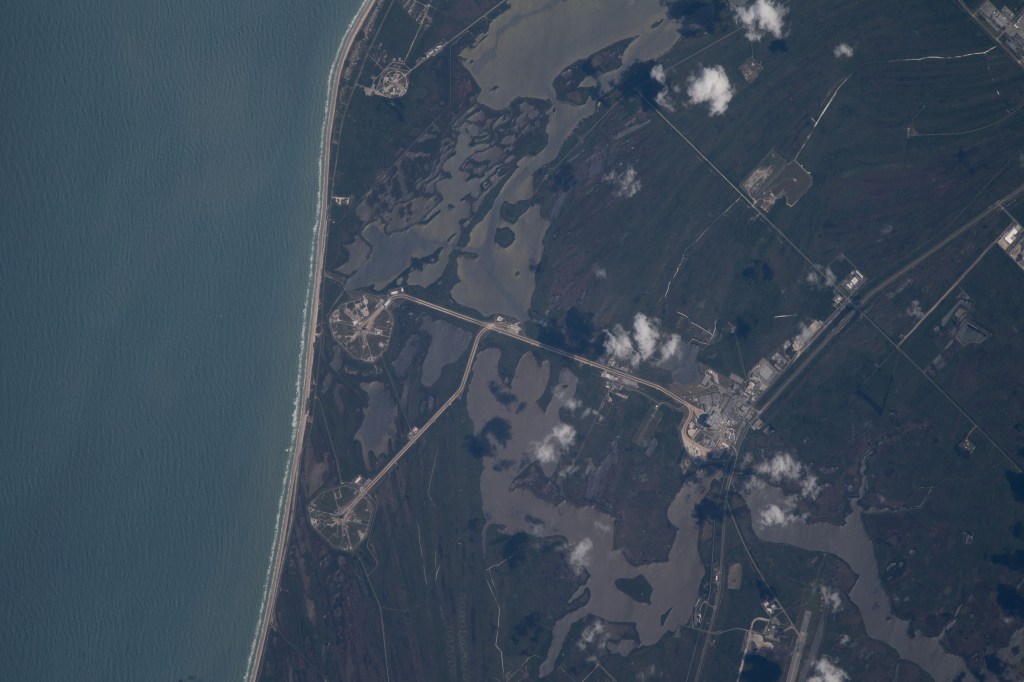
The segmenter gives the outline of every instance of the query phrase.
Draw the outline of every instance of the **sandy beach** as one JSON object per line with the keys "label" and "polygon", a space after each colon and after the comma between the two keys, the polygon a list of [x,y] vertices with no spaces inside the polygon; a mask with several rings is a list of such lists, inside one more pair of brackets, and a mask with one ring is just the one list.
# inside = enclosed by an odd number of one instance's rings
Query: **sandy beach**
{"label": "sandy beach", "polygon": [[293,516],[299,469],[308,422],[313,369],[325,246],[327,239],[330,191],[331,133],[333,127],[339,88],[351,50],[377,0],[364,0],[356,16],[347,30],[330,76],[331,82],[328,108],[322,133],[324,137],[320,174],[321,180],[313,271],[312,294],[309,311],[308,335],[305,341],[301,392],[302,400],[294,446],[288,468],[286,485],[276,542],[273,549],[271,570],[246,679],[253,682],[257,679],[276,602]]}

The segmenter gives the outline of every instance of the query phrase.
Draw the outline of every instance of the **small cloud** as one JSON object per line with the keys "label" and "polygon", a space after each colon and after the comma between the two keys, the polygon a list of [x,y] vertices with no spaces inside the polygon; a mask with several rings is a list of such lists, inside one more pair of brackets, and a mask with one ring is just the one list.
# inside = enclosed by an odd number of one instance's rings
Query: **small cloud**
{"label": "small cloud", "polygon": [[813,286],[825,289],[831,289],[835,287],[837,281],[833,272],[828,268],[822,268],[818,267],[808,272],[805,278],[805,282]]}
{"label": "small cloud", "polygon": [[733,13],[738,23],[744,28],[747,39],[752,42],[758,41],[768,33],[777,39],[782,37],[783,31],[784,18],[788,11],[787,8],[771,0],[756,0],[748,5],[740,4],[733,4]]}
{"label": "small cloud", "polygon": [[615,196],[619,197],[630,198],[636,195],[640,190],[642,186],[635,169],[630,164],[626,169],[619,173],[611,171],[605,175],[603,179],[615,186]]}
{"label": "small cloud", "polygon": [[557,451],[551,443],[545,441],[539,444],[536,444],[534,451],[534,456],[541,464],[546,464],[554,462],[557,458]]}
{"label": "small cloud", "polygon": [[849,58],[854,55],[854,51],[853,47],[846,43],[840,43],[834,48],[833,53],[836,58]]}
{"label": "small cloud", "polygon": [[660,91],[655,98],[655,103],[660,107],[670,112],[675,112],[675,104],[668,92],[670,91],[667,88]]}
{"label": "small cloud", "polygon": [[579,465],[568,465],[570,466],[561,467],[558,472],[559,478],[564,479],[574,475],[579,469]]}
{"label": "small cloud", "polygon": [[924,313],[919,300],[912,300],[904,312],[909,316],[915,319],[920,319],[924,317]]}
{"label": "small cloud", "polygon": [[812,674],[807,678],[807,682],[849,682],[850,678],[848,674],[843,670],[826,658],[823,657],[816,660],[812,667]]}
{"label": "small cloud", "polygon": [[805,479],[801,481],[801,493],[804,498],[813,500],[817,498],[821,491],[821,488],[815,475],[808,475]]}
{"label": "small cloud", "polygon": [[661,347],[660,352],[663,361],[675,356],[678,352],[681,341],[681,337],[677,334],[672,334],[667,337]]}
{"label": "small cloud", "polygon": [[788,453],[782,452],[777,454],[769,460],[758,464],[755,468],[755,472],[775,484],[786,482],[799,482],[802,497],[809,499],[816,499],[821,491],[821,487],[816,476],[807,472],[806,468]]}
{"label": "small cloud", "polygon": [[795,505],[792,498],[787,498],[783,505],[771,504],[760,512],[758,517],[758,521],[762,527],[783,527],[796,520],[803,518],[793,512]]}
{"label": "small cloud", "polygon": [[637,313],[634,318],[632,334],[620,325],[616,325],[611,331],[606,331],[605,352],[609,359],[621,364],[626,364],[632,367],[638,367],[640,362],[653,359],[657,362],[664,362],[677,354],[682,338],[677,334],[664,334],[661,330],[658,318],[651,318],[642,313]]}
{"label": "small cloud", "polygon": [[819,592],[823,604],[827,610],[833,613],[840,611],[842,608],[842,601],[838,591],[824,585],[819,587]]}
{"label": "small cloud", "polygon": [[802,471],[802,465],[793,458],[791,454],[787,453],[778,453],[771,459],[765,462],[760,463],[756,468],[757,472],[769,478],[772,482],[777,483],[784,480],[795,480],[801,477]]}
{"label": "small cloud", "polygon": [[793,341],[793,345],[803,348],[806,348],[807,346],[818,332],[819,327],[813,329],[802,323],[797,324],[797,336]]}
{"label": "small cloud", "polygon": [[570,425],[560,422],[553,429],[542,441],[531,443],[532,453],[535,459],[542,464],[549,464],[554,462],[574,443],[576,436],[576,430]]}
{"label": "small cloud", "polygon": [[658,82],[659,84],[664,85],[666,84],[666,75],[664,67],[660,64],[655,64],[651,69],[650,74],[651,78]]}
{"label": "small cloud", "polygon": [[571,412],[575,412],[581,407],[581,403],[578,399],[571,395],[571,388],[566,384],[562,384],[555,387],[552,392],[552,396],[560,407],[568,410]]}
{"label": "small cloud", "polygon": [[690,76],[687,81],[687,95],[691,105],[707,104],[711,116],[720,115],[725,112],[733,95],[733,90],[723,66],[714,66],[712,67],[704,67],[701,72]]}
{"label": "small cloud", "polygon": [[577,644],[578,649],[583,650],[588,645],[594,644],[596,648],[602,648],[607,641],[608,637],[602,622],[598,620],[594,620],[587,625],[581,633],[580,640]]}
{"label": "small cloud", "polygon": [[603,280],[607,278],[607,273],[606,269],[600,266],[595,265],[593,270],[594,274],[597,279]]}
{"label": "small cloud", "polygon": [[642,359],[648,359],[654,354],[657,348],[660,335],[659,326],[656,320],[652,322],[652,320],[642,313],[638,313],[635,317],[634,322],[634,336],[637,348],[640,354]]}
{"label": "small cloud", "polygon": [[574,441],[576,436],[576,430],[570,425],[563,423],[559,423],[554,428],[552,432],[551,437],[558,445],[562,449],[568,448]]}
{"label": "small cloud", "polygon": [[672,88],[668,85],[667,76],[664,67],[660,64],[656,64],[651,68],[650,77],[661,86],[655,97],[655,102],[659,107],[671,112],[675,111],[675,104],[671,96]]}
{"label": "small cloud", "polygon": [[582,574],[585,569],[589,566],[593,545],[591,538],[585,538],[572,547],[569,556],[569,561],[574,570],[578,574]]}
{"label": "small cloud", "polygon": [[621,364],[627,364],[635,368],[639,365],[640,357],[633,346],[633,342],[629,332],[622,328],[621,325],[615,325],[612,330],[605,332],[606,336],[604,346],[606,354],[609,358]]}

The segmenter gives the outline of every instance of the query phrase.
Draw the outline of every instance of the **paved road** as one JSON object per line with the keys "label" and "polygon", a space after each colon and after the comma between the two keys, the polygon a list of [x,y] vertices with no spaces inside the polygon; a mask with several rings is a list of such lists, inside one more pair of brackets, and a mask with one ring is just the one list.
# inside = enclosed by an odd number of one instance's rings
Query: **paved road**
{"label": "paved road", "polygon": [[800,626],[787,675],[787,682],[796,682],[797,676],[801,667],[801,661],[807,637],[809,623],[812,615],[810,610],[804,610]]}
{"label": "paved road", "polygon": [[[959,0],[958,3],[963,11],[990,37],[986,24],[974,14],[974,12],[964,0]],[[1010,57],[1011,61],[1019,67],[1024,68],[1024,66],[1006,44],[995,38],[995,43]],[[1001,31],[1000,36],[1003,35]]]}
{"label": "paved road", "polygon": [[344,516],[354,510],[357,504],[374,490],[377,486],[396,466],[426,432],[463,394],[468,384],[476,354],[482,339],[487,333],[497,333],[517,340],[527,345],[547,351],[599,370],[618,379],[651,389],[668,398],[677,405],[687,410],[687,421],[701,411],[678,395],[653,382],[641,378],[624,371],[548,345],[525,336],[514,325],[493,321],[483,321],[460,312],[404,293],[393,293],[387,297],[383,307],[390,307],[396,302],[405,301],[446,315],[480,328],[470,349],[460,384],[452,395],[423,425],[412,431],[407,442],[374,477],[365,483],[359,492],[339,513]]}
{"label": "paved road", "polygon": [[309,335],[306,341],[301,399],[302,405],[295,445],[288,468],[288,480],[276,537],[269,579],[265,588],[257,633],[247,665],[246,680],[253,681],[258,678],[270,626],[273,621],[291,526],[307,423],[311,402],[312,376],[316,346],[321,287],[324,270],[324,256],[327,240],[330,194],[331,135],[334,128],[337,100],[343,72],[356,38],[375,4],[366,2],[346,33],[330,75],[329,102],[321,143],[324,147],[320,172],[321,179],[315,260],[311,303],[307,322]]}
{"label": "paved road", "polygon": [[378,473],[363,486],[359,492],[341,511],[341,515],[345,516],[355,509],[357,504],[369,494],[395,467],[404,456],[453,403],[461,397],[467,385],[475,356],[482,338],[487,332],[494,329],[489,325],[485,325],[477,334],[472,345],[460,385],[449,399],[420,427],[411,432],[407,442],[389,461]]}
{"label": "paved road", "polygon": [[995,202],[934,245],[925,252],[891,275],[864,295],[856,297],[861,307],[866,307],[872,298],[889,287],[897,280],[916,267],[936,252],[968,231],[996,211],[1005,210],[1005,204],[1010,203],[1024,193],[1024,183]]}
{"label": "paved road", "polygon": [[461,313],[407,294],[401,293],[390,297],[395,300],[405,300],[478,326],[488,326],[495,332],[518,340],[523,343],[572,360],[576,362],[602,371],[622,380],[629,381],[653,390],[666,397],[677,405],[687,408],[692,413],[698,413],[699,409],[680,396],[658,384],[641,378],[620,369],[560,349],[527,337],[511,325],[494,322],[485,322]]}
{"label": "paved road", "polygon": [[[815,357],[836,338],[857,315],[848,313],[853,312],[864,315],[870,301],[877,295],[887,289],[934,254],[971,229],[997,211],[1007,211],[1004,206],[1024,194],[1024,183],[992,204],[865,293],[848,299],[845,306],[838,308],[825,322],[810,346],[783,374],[768,391],[758,412],[763,415],[809,365]],[[925,318],[923,318],[896,344],[899,348]],[[980,256],[957,281],[957,284],[981,260]],[[949,294],[948,290],[932,308],[936,307]],[[989,246],[982,254],[987,253]]]}

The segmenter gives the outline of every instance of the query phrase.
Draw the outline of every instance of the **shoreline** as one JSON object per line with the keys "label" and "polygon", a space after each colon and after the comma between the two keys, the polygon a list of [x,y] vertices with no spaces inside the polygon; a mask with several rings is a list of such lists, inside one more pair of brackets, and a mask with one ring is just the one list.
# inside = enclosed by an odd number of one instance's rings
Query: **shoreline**
{"label": "shoreline", "polygon": [[321,133],[321,164],[315,251],[312,255],[310,287],[306,300],[309,312],[304,322],[307,328],[303,353],[302,383],[296,399],[302,407],[296,411],[292,452],[288,462],[279,510],[267,581],[262,598],[256,633],[251,649],[244,680],[254,682],[258,676],[275,607],[293,517],[300,463],[308,424],[321,290],[330,205],[330,190],[331,138],[335,120],[338,96],[346,64],[356,40],[377,0],[363,0],[357,13],[349,24],[331,69],[327,109]]}

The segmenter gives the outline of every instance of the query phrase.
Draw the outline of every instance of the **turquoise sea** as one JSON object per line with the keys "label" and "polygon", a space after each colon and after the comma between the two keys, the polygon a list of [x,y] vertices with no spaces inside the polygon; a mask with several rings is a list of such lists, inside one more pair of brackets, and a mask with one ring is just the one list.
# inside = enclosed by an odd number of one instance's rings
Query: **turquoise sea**
{"label": "turquoise sea", "polygon": [[240,680],[244,675],[262,598],[292,428],[317,202],[321,136],[331,65],[359,0],[222,0],[101,0],[66,2],[16,0],[5,5],[0,30],[0,652],[0,680]]}

